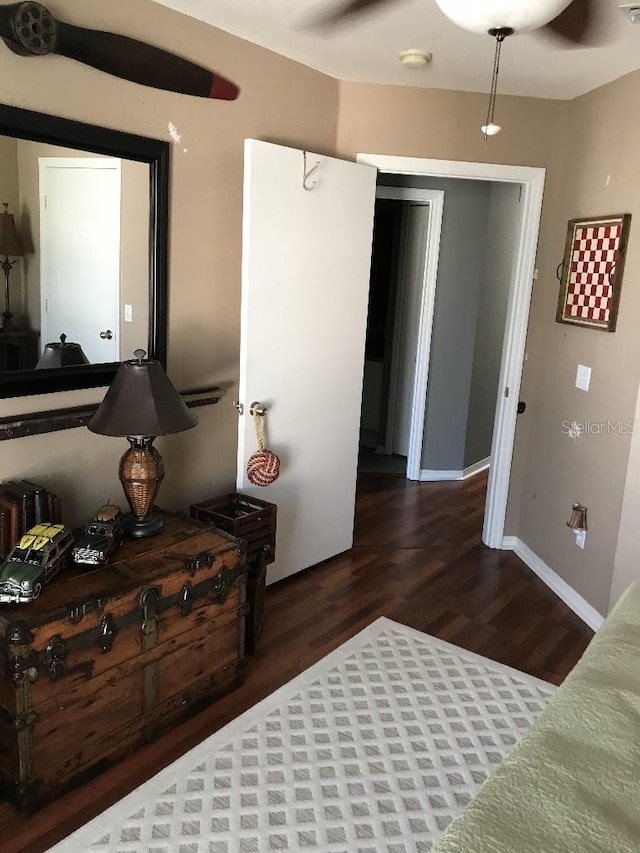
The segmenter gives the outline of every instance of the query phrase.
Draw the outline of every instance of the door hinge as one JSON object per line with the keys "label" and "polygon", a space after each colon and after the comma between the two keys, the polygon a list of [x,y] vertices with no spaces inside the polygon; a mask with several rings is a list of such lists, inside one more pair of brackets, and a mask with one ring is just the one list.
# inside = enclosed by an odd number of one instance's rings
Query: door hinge
{"label": "door hinge", "polygon": [[509,386],[506,386],[504,392],[504,397],[507,398],[508,398],[510,393],[510,389]]}

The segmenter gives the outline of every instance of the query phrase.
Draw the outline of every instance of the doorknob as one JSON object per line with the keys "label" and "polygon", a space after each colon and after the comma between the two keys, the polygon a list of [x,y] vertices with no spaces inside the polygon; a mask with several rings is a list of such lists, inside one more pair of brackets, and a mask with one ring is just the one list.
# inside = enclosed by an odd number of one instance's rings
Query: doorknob
{"label": "doorknob", "polygon": [[111,330],[107,330],[100,333],[100,338],[102,339],[106,339],[110,340],[113,338],[113,334]]}

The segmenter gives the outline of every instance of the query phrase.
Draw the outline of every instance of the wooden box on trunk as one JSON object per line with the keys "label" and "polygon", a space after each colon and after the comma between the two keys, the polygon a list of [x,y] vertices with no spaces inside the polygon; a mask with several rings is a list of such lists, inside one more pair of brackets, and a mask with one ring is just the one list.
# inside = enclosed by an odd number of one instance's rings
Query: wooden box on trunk
{"label": "wooden box on trunk", "polygon": [[274,561],[276,546],[276,527],[277,509],[276,505],[254,497],[236,493],[206,500],[191,506],[190,511],[193,518],[212,523],[233,536],[244,539],[247,543],[247,559],[249,566],[247,589],[247,599],[249,606],[246,628],[246,644],[248,652],[254,652],[258,645],[264,622],[266,583],[266,566]]}
{"label": "wooden box on trunk", "polygon": [[242,683],[246,605],[246,564],[244,543],[216,529],[182,517],[167,517],[165,530],[157,536],[124,543],[109,566],[90,571],[66,570],[47,586],[38,600],[26,606],[0,605],[0,783],[5,794],[27,812],[79,783]]}
{"label": "wooden box on trunk", "polygon": [[244,539],[247,543],[247,559],[250,563],[258,558],[264,545],[268,545],[270,552],[266,562],[271,563],[275,560],[276,537],[276,505],[257,498],[235,493],[211,499],[192,505],[190,511],[192,517],[205,522],[210,522],[233,536]]}

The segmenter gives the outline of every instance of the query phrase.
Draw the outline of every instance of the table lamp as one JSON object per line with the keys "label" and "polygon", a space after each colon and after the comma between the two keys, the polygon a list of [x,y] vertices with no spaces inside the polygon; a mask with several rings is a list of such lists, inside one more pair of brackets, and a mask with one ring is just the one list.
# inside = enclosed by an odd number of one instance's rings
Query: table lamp
{"label": "table lamp", "polygon": [[153,445],[155,436],[174,434],[194,427],[199,421],[189,410],[158,361],[145,358],[145,350],[135,350],[135,359],[122,363],[101,404],[88,425],[89,430],[102,435],[127,437],[130,447],[120,459],[119,476],[132,513],[127,519],[127,534],[135,538],[155,535],[163,529],[163,521],[151,511],[165,472],[162,457]]}
{"label": "table lamp", "polygon": [[10,261],[10,257],[16,258],[23,257],[24,253],[21,240],[16,228],[14,216],[8,212],[8,203],[3,203],[4,210],[0,215],[0,255],[2,259],[0,263],[5,279],[5,310],[2,314],[2,319],[0,323],[0,329],[8,331],[15,331],[16,327],[12,320],[13,315],[10,309],[9,275],[14,264]]}

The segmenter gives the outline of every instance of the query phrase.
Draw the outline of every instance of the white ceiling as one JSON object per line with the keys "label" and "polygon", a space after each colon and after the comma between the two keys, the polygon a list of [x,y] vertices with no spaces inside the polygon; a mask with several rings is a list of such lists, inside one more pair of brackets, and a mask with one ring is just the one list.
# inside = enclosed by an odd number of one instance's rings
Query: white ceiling
{"label": "white ceiling", "polygon": [[[305,25],[315,13],[332,7],[337,0],[167,0],[154,0],[162,5],[184,13],[340,79],[480,92],[488,91],[493,61],[494,43],[492,39],[467,32],[455,26],[441,12],[433,0],[394,0],[387,7],[333,31],[325,36],[314,34]],[[499,93],[565,99],[573,98],[640,67],[640,24],[632,25],[618,8],[616,0],[600,0],[599,21],[604,44],[586,49],[564,49],[554,41],[535,33],[512,36],[504,44],[500,72]],[[433,52],[433,63],[419,70],[406,69],[399,63],[398,52],[409,47]]]}

